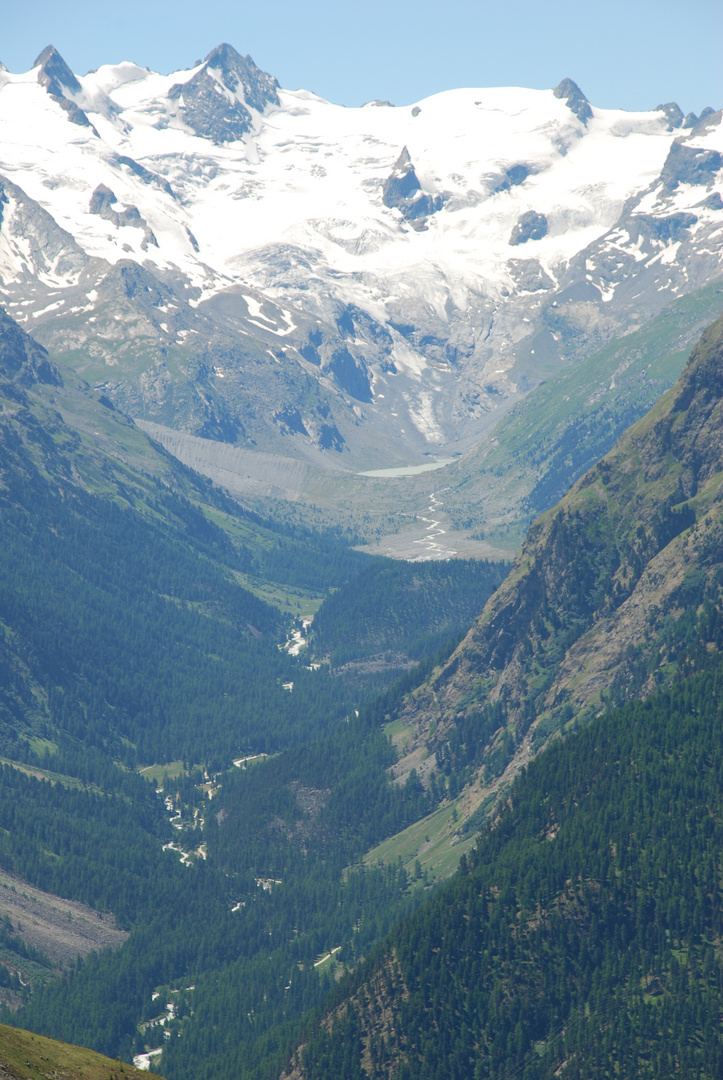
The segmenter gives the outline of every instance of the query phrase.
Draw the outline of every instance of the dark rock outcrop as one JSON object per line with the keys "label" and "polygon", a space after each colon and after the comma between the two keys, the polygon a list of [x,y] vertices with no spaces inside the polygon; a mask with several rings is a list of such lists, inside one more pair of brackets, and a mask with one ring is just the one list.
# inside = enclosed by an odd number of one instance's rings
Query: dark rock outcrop
{"label": "dark rock outcrop", "polygon": [[671,131],[681,127],[684,121],[684,114],[679,106],[675,101],[662,104],[658,104],[654,111],[663,113],[666,117],[668,130]]}
{"label": "dark rock outcrop", "polygon": [[671,147],[661,173],[664,191],[673,192],[680,183],[699,185],[708,184],[723,165],[723,159],[719,151],[688,146],[685,142],[676,140]]}
{"label": "dark rock outcrop", "polygon": [[588,100],[577,84],[571,78],[564,78],[553,91],[554,96],[559,99],[564,100],[570,109],[585,126],[593,116],[592,109]]}
{"label": "dark rock outcrop", "polygon": [[668,243],[674,243],[684,238],[685,234],[691,226],[697,223],[698,219],[694,214],[687,212],[678,212],[664,217],[659,217],[644,215],[635,215],[631,220],[631,224],[637,224],[641,235]]}
{"label": "dark rock outcrop", "polygon": [[500,177],[492,182],[491,193],[494,194],[500,192],[509,190],[513,187],[521,185],[531,174],[533,170],[527,164],[521,163],[516,163],[508,168]]}
{"label": "dark rock outcrop", "polygon": [[136,207],[131,205],[120,211],[113,209],[117,199],[112,190],[102,183],[96,188],[91,197],[89,208],[89,213],[97,215],[110,222],[117,227],[132,227],[144,230],[144,239],[141,247],[145,250],[148,245],[158,246],[156,238],[151,229]]}
{"label": "dark rock outcrop", "polygon": [[335,380],[342,390],[357,400],[370,403],[373,399],[369,378],[364,368],[359,365],[346,347],[336,349],[326,367],[334,376]]}
{"label": "dark rock outcrop", "polygon": [[512,231],[509,242],[510,246],[516,246],[521,245],[531,240],[539,240],[546,236],[548,231],[548,222],[545,215],[532,210],[522,214]]}
{"label": "dark rock outcrop", "polygon": [[90,128],[97,136],[97,132],[85,113],[72,98],[67,98],[67,93],[76,94],[83,92],[80,83],[61,56],[53,46],[49,45],[39,54],[32,67],[38,67],[38,82],[44,86],[50,96],[66,113],[72,123]]}
{"label": "dark rock outcrop", "polygon": [[257,67],[250,56],[243,57],[229,44],[221,44],[208,54],[201,69],[185,83],[174,84],[168,95],[171,100],[178,101],[182,118],[196,134],[217,144],[241,139],[253,127],[252,109],[261,112],[269,105],[279,105],[277,80]]}
{"label": "dark rock outcrop", "polygon": [[426,217],[440,209],[442,205],[441,196],[434,196],[424,193],[411,160],[407,147],[405,146],[399,156],[390,175],[384,181],[382,189],[382,201],[386,207],[399,209],[406,220],[413,221]]}
{"label": "dark rock outcrop", "polygon": [[700,206],[714,211],[723,210],[723,200],[719,192],[714,192],[707,197],[699,204]]}

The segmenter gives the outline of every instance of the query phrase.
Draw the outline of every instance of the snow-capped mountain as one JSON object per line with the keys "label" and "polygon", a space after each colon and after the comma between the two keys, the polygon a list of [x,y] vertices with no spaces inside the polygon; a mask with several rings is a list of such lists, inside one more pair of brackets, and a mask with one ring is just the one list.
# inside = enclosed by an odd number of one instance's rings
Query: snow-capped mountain
{"label": "snow-capped mountain", "polygon": [[723,130],[721,111],[685,117],[674,103],[643,114],[596,109],[569,78],[548,92],[516,88],[452,90],[399,109],[381,101],[356,109],[342,108],[303,90],[288,91],[226,44],[189,70],[163,76],[126,62],[77,77],[50,46],[25,75],[0,71],[0,299],[22,326],[134,416],[192,433],[348,469],[423,460],[421,455],[462,451],[480,441],[503,410],[545,376],[607,340],[640,324],[676,296],[715,279],[723,268]]}

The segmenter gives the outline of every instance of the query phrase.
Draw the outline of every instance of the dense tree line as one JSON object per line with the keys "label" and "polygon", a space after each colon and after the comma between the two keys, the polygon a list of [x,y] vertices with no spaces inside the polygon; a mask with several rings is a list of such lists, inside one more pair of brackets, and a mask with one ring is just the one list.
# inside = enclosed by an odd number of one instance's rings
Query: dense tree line
{"label": "dense tree line", "polygon": [[[516,784],[506,806],[485,833],[460,875],[392,934],[387,951],[340,995],[335,1024],[319,1028],[302,1054],[305,1077],[315,1080],[362,1078],[362,1053],[374,1076],[450,1080],[519,1077],[532,1079],[672,1076],[713,1078],[722,1074],[723,1052],[719,1021],[723,1004],[723,891],[720,853],[723,847],[723,668],[717,666],[646,702],[636,702],[595,721],[539,756]],[[396,977],[403,991],[395,996],[393,1020],[384,1021],[384,982],[391,987]]]}
{"label": "dense tree line", "polygon": [[411,563],[380,558],[374,561],[327,599],[314,620],[313,644],[316,651],[329,654],[334,667],[374,655],[397,654],[402,661],[409,658],[417,660],[469,628],[507,572],[508,564],[470,560],[431,561]]}
{"label": "dense tree line", "polygon": [[[315,970],[316,958],[334,947],[337,962],[354,963],[418,901],[422,890],[412,891],[404,870],[358,867],[345,873],[374,842],[416,820],[429,806],[428,797],[414,777],[402,788],[393,784],[386,770],[393,758],[388,742],[361,720],[347,723],[331,738],[216,777],[217,793],[205,807],[206,825],[172,830],[154,787],[136,776],[135,799],[36,780],[6,766],[0,777],[1,828],[7,828],[0,861],[37,884],[113,912],[132,933],[120,952],[92,955],[58,981],[38,989],[15,1021],[31,1028],[128,1058],[145,1044],[137,1026],[158,1014],[151,995],[159,987],[173,987],[177,1016],[163,1062],[168,1076],[264,1076],[281,1064],[306,1014],[321,1003],[333,983],[329,969]],[[206,857],[184,867],[174,851],[161,849],[171,838],[189,850],[204,842]],[[185,784],[168,780],[175,797]]]}
{"label": "dense tree line", "polygon": [[[61,490],[41,473],[22,445],[10,445],[0,492],[0,605],[4,628],[0,638],[0,709],[3,719],[0,748],[10,757],[28,759],[28,739],[39,736],[70,745],[94,746],[130,763],[180,759],[228,761],[242,751],[268,752],[307,737],[308,730],[324,729],[352,706],[343,685],[305,669],[276,648],[285,633],[279,612],[239,585],[234,575],[240,571],[261,573],[265,558],[329,590],[365,561],[338,541],[286,538],[236,515],[253,533],[251,545],[232,544],[228,536],[185,498],[159,490],[140,511],[137,496],[126,489],[129,503],[77,489]],[[293,699],[282,685],[294,681]]]}

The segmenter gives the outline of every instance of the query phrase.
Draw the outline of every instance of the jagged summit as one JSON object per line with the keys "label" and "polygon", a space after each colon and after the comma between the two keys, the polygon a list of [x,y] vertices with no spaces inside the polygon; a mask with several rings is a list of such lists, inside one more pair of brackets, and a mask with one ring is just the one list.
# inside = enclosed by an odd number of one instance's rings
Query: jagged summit
{"label": "jagged summit", "polygon": [[416,221],[425,217],[441,208],[442,202],[440,196],[432,196],[424,193],[407,148],[404,146],[390,174],[385,180],[382,187],[382,198],[385,206],[398,209],[406,220]]}
{"label": "jagged summit", "polygon": [[589,101],[578,85],[571,79],[566,76],[553,91],[555,97],[565,101],[570,109],[585,126],[593,115]]}
{"label": "jagged summit", "polygon": [[82,86],[55,47],[49,44],[34,61],[33,68],[38,68],[38,81],[46,90],[49,95],[63,110],[71,122],[77,125],[90,128],[96,136],[97,132],[78,103],[67,96],[68,91],[72,96],[82,93]]}
{"label": "jagged summit", "polygon": [[207,67],[219,71],[223,76],[225,85],[235,92],[240,85],[243,91],[243,95],[248,105],[261,111],[269,104],[279,105],[278,90],[279,84],[276,78],[262,71],[256,65],[250,55],[242,56],[230,44],[222,43],[211,51],[204,60]]}
{"label": "jagged summit", "polygon": [[252,129],[253,121],[249,108],[261,112],[269,105],[279,105],[278,82],[274,77],[260,70],[249,55],[242,57],[230,44],[222,43],[207,55],[200,70],[187,81],[174,84],[169,93],[169,99],[179,100],[182,118],[196,134],[219,144],[240,139]]}
{"label": "jagged summit", "polygon": [[49,93],[58,97],[64,97],[64,89],[73,93],[81,93],[81,85],[60,54],[53,45],[48,45],[41,52],[33,63],[33,68],[39,67],[38,81],[45,86]]}
{"label": "jagged summit", "polygon": [[[361,468],[419,462],[418,454],[467,451],[484,439],[502,408],[559,369],[723,272],[720,243],[723,131],[719,114],[709,115],[692,130],[667,131],[664,114],[598,109],[586,128],[587,100],[570,78],[551,89],[471,88],[445,91],[410,107],[343,108],[304,90],[288,90],[225,41],[192,67],[167,76],[124,62],[74,77],[52,45],[42,52],[34,72],[2,75],[0,125],[6,197],[0,231],[1,300],[60,357],[85,347],[93,380],[104,384],[116,362],[123,371],[109,392],[118,406],[144,419],[195,434],[206,429],[205,400],[224,401],[263,451],[318,455],[311,435],[318,402],[294,429],[276,424],[313,386]],[[128,339],[120,299],[94,310],[109,266],[134,259],[175,295],[175,305],[138,313],[139,332]],[[242,352],[258,350],[259,397],[268,393],[268,371],[280,389],[267,425],[257,399],[246,417],[249,364],[233,359],[231,343]],[[190,360],[208,350],[203,396],[180,388],[198,380]]]}

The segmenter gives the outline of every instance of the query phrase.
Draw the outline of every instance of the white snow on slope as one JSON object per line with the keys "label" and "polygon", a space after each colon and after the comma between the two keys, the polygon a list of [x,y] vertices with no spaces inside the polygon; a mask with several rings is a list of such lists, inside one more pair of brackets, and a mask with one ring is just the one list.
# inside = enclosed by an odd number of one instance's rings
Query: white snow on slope
{"label": "white snow on slope", "polygon": [[[471,289],[493,295],[511,284],[504,266],[509,258],[534,256],[553,271],[613,226],[627,197],[646,188],[659,173],[674,137],[659,114],[597,110],[587,129],[552,92],[515,88],[454,90],[420,101],[415,107],[346,109],[303,91],[280,91],[281,105],[254,115],[254,131],[242,140],[218,146],[188,130],[168,93],[171,87],[192,77],[198,69],[163,76],[124,62],[80,78],[83,93],[75,97],[98,132],[72,123],[37,81],[37,71],[19,75],[4,73],[0,93],[0,168],[72,234],[87,253],[111,261],[131,257],[163,267],[179,267],[208,294],[247,274],[259,253],[276,244],[291,245],[316,252],[323,272],[356,276],[355,295],[365,292],[359,281],[370,279],[368,291],[379,300],[378,282],[399,280],[423,301],[443,308],[456,280],[462,305]],[[443,209],[429,218],[427,230],[418,231],[382,202],[382,185],[406,145],[424,191],[444,197]],[[118,211],[135,205],[160,245],[142,250],[143,229],[115,224],[89,212],[90,197],[100,183],[113,190]],[[546,215],[549,227],[544,239],[511,249],[509,237],[520,215],[531,209]],[[117,162],[121,154],[170,182],[176,198]],[[523,163],[532,173],[523,184],[493,193],[507,168]],[[197,239],[201,252],[195,253],[187,230]],[[429,267],[438,270],[438,281],[430,283]]]}

